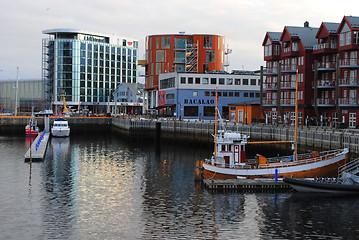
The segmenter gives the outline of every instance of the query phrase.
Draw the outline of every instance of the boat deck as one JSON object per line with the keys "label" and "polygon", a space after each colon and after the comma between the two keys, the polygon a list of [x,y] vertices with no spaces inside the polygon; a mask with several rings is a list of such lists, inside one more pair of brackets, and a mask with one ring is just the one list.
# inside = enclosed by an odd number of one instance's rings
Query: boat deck
{"label": "boat deck", "polygon": [[46,152],[50,135],[50,133],[46,132],[41,132],[36,138],[33,142],[31,146],[25,154],[24,157],[26,162],[33,161],[41,161],[44,159]]}
{"label": "boat deck", "polygon": [[292,190],[292,188],[289,184],[285,183],[281,180],[276,181],[273,179],[204,179],[203,182],[206,188],[213,190],[232,190],[244,192],[283,192]]}

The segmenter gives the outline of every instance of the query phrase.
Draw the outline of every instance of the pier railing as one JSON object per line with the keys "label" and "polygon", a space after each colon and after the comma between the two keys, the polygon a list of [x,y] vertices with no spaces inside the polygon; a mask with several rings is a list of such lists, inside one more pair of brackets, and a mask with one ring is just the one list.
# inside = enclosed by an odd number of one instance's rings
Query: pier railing
{"label": "pier railing", "polygon": [[[207,141],[213,141],[214,129],[214,121],[205,121],[193,120],[189,121],[163,120],[125,119],[127,118],[114,118],[112,121],[112,125],[119,128],[131,131],[131,130],[154,129],[159,128],[160,132],[170,135],[176,136],[181,135],[189,139],[199,139]],[[359,130],[353,129],[340,130],[331,128],[311,127],[299,126],[298,133],[298,144],[310,147],[333,149],[349,148],[351,153],[359,153]],[[238,131],[251,137],[248,142],[256,140],[277,141],[292,141],[294,136],[294,127],[287,125],[278,126],[259,124],[253,124],[249,125],[240,123],[224,122],[224,126],[227,130]]]}

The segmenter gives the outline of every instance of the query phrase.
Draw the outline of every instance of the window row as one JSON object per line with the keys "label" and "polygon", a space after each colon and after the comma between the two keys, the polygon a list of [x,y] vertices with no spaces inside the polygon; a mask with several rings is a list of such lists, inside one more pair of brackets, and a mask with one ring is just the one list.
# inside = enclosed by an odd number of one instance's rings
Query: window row
{"label": "window row", "polygon": [[180,82],[182,84],[199,84],[226,85],[250,85],[254,86],[256,85],[260,85],[260,80],[258,79],[243,79],[223,78],[215,78],[201,77],[203,78],[197,77],[181,77]]}

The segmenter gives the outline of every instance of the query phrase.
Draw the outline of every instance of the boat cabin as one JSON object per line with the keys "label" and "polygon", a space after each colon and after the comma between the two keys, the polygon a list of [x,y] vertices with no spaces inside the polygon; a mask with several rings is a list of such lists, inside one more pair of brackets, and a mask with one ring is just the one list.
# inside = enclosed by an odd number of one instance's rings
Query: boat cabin
{"label": "boat cabin", "polygon": [[222,167],[226,167],[233,168],[237,167],[241,165],[245,165],[246,161],[246,157],[245,146],[247,144],[247,140],[249,136],[237,132],[233,132],[229,131],[219,130],[217,135],[216,144],[216,154],[213,160],[216,164]]}

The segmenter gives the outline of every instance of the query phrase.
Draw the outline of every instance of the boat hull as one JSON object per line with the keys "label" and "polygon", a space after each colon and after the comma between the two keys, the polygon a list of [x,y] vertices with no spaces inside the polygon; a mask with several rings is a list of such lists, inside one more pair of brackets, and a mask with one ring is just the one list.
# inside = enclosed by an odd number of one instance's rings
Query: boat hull
{"label": "boat hull", "polygon": [[38,132],[37,131],[27,130],[25,133],[26,136],[37,136],[38,134]]}
{"label": "boat hull", "polygon": [[52,136],[57,137],[68,137],[70,134],[70,129],[52,129],[51,132]]}
{"label": "boat hull", "polygon": [[288,177],[297,178],[303,178],[326,177],[333,177],[337,176],[338,172],[338,168],[345,163],[347,150],[343,150],[343,152],[332,158],[312,163],[280,167],[261,168],[253,169],[231,168],[224,168],[205,163],[203,163],[202,168],[202,175],[205,180],[206,178],[213,179],[232,179],[240,177],[252,178],[275,178],[276,172],[277,170],[277,176],[280,178]]}
{"label": "boat hull", "polygon": [[297,191],[300,192],[326,193],[341,194],[359,194],[359,185],[348,185],[336,183],[332,183],[318,182],[307,180],[302,179],[284,178],[283,181],[288,184]]}

